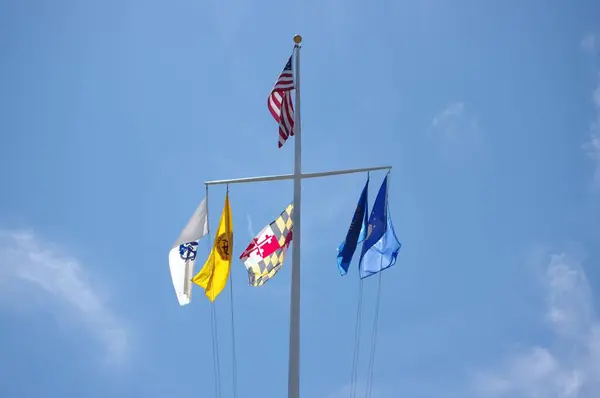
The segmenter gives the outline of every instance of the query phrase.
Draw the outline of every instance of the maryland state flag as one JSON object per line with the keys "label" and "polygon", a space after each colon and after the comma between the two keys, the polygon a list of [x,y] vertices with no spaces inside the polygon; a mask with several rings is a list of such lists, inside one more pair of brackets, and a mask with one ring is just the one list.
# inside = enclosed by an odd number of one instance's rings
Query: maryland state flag
{"label": "maryland state flag", "polygon": [[292,218],[293,212],[293,204],[289,204],[279,217],[263,229],[252,241],[240,256],[240,258],[244,263],[248,272],[249,282],[249,286],[260,286],[273,277],[279,270],[283,264],[287,250],[292,240],[293,226]]}
{"label": "maryland state flag", "polygon": [[203,267],[199,272],[191,281],[205,289],[205,294],[212,303],[225,287],[229,276],[232,256],[233,244],[233,230],[230,205],[227,192],[224,207],[219,224],[218,230],[216,233],[214,243],[209,256]]}

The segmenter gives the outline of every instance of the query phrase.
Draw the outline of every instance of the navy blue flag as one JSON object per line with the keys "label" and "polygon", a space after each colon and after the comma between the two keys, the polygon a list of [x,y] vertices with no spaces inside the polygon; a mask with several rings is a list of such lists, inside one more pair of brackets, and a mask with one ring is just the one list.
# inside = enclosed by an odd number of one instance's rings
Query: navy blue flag
{"label": "navy blue flag", "polygon": [[348,231],[345,240],[340,245],[338,249],[337,261],[339,270],[342,276],[346,274],[357,246],[364,238],[366,230],[368,202],[368,188],[369,180],[368,178],[360,197]]}
{"label": "navy blue flag", "polygon": [[388,176],[386,176],[377,195],[368,223],[367,230],[367,235],[363,243],[362,251],[359,264],[359,270],[360,278],[363,279],[382,271],[394,265],[401,245],[396,236],[389,213],[387,199],[387,194]]}

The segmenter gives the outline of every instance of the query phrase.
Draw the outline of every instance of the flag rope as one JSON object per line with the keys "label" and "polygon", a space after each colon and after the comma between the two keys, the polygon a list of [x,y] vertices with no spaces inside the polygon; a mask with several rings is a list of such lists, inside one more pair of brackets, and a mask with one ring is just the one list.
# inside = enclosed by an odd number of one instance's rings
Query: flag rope
{"label": "flag rope", "polygon": [[217,319],[216,312],[216,308],[215,303],[210,303],[211,311],[211,323],[213,335],[212,337],[213,343],[213,359],[215,379],[216,385],[215,394],[217,398],[221,398],[222,394],[220,368],[219,348],[218,341]]}
{"label": "flag rope", "polygon": [[[237,398],[238,394],[237,373],[237,365],[236,344],[235,333],[234,310],[234,306],[233,279],[231,269],[229,273],[230,295],[230,306],[231,328],[232,350],[232,365],[233,397]],[[229,186],[227,183],[227,192],[229,192]]]}
{"label": "flag rope", "polygon": [[366,389],[365,394],[365,398],[369,398],[371,397],[374,374],[374,366],[375,358],[376,346],[378,331],[378,323],[380,303],[382,278],[381,275],[382,271],[379,271],[378,276],[378,280],[376,300],[375,311],[372,334],[370,356],[368,368],[368,375]]}
{"label": "flag rope", "polygon": [[[381,267],[383,264],[383,257],[380,257],[380,265],[378,274],[378,278],[375,309],[372,333],[370,356],[368,368],[368,373],[365,394],[365,398],[371,398],[374,375],[374,369],[376,346],[378,334],[378,324],[380,305],[382,278],[382,271]],[[389,184],[390,178],[390,172],[388,171],[386,175],[387,180],[386,181],[385,207],[386,224],[389,210],[388,205]]]}
{"label": "flag rope", "polygon": [[234,313],[233,302],[233,282],[232,277],[230,271],[230,288],[231,310],[231,327],[232,349],[232,359],[233,365],[232,363],[233,370],[232,368],[233,388],[233,397],[237,398],[238,394],[237,371],[237,362],[236,347]]}
{"label": "flag rope", "polygon": [[[233,383],[233,398],[237,398],[238,394],[237,373],[237,356],[235,348],[235,320],[233,308],[233,274],[230,268],[229,273],[229,296],[230,304],[231,326],[231,363],[232,368],[231,375]],[[231,232],[231,240],[230,244],[233,247],[233,232],[229,231]],[[229,195],[229,183],[225,187],[227,191],[227,195]],[[231,220],[227,220],[227,224],[228,226]],[[229,264],[231,268],[231,259]],[[233,255],[233,249],[231,251]]]}
{"label": "flag rope", "polygon": [[[211,326],[213,357],[213,372],[214,376],[215,396],[217,398],[221,398],[222,394],[220,371],[220,364],[219,353],[218,338],[217,323],[216,308],[215,303],[210,303],[211,315]],[[206,241],[209,247],[208,249],[211,250],[210,243],[212,241],[212,237],[209,229],[207,236],[208,236],[208,240]],[[206,197],[208,197],[208,186],[206,186]]]}
{"label": "flag rope", "polygon": [[[356,316],[354,348],[351,379],[350,398],[355,398],[356,394],[358,374],[358,363],[360,348],[361,317],[362,311],[363,287],[363,280],[359,276],[359,288],[357,308]],[[370,179],[370,171],[367,171],[367,183]],[[368,208],[363,210],[367,212]]]}
{"label": "flag rope", "polygon": [[[214,302],[210,304],[211,310],[211,327],[213,350],[213,367],[215,391],[215,397],[220,398],[222,397],[222,387],[220,369],[220,361],[218,335],[216,303]],[[234,304],[233,281],[231,270],[229,273],[230,293],[230,310],[231,328],[232,350],[232,361],[233,397],[237,398],[238,394],[237,369],[237,359],[235,339]],[[208,238],[208,249],[211,249],[210,244],[212,237],[209,229],[207,234]],[[208,185],[205,184],[206,192],[206,196],[208,199]],[[227,195],[229,192],[229,184],[226,185]]]}
{"label": "flag rope", "polygon": [[355,335],[353,358],[352,366],[351,379],[350,394],[350,398],[356,398],[356,387],[358,372],[358,364],[360,341],[361,319],[362,306],[363,288],[363,280],[359,278],[359,288],[357,308],[356,314]]}

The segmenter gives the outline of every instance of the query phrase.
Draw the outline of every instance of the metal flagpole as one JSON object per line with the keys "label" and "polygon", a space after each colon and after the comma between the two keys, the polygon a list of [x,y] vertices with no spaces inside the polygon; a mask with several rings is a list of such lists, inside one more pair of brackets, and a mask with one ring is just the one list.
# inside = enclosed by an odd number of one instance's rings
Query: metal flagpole
{"label": "metal flagpole", "polygon": [[305,178],[314,178],[381,170],[391,170],[392,166],[385,166],[320,172],[303,174],[301,170],[301,157],[302,153],[300,105],[300,51],[302,39],[300,35],[294,35],[294,68],[293,66],[295,95],[294,126],[294,173],[291,174],[209,181],[205,182],[206,187],[213,185],[272,181],[293,179],[294,184],[293,193],[294,208],[293,213],[293,243],[290,309],[289,352],[288,375],[288,398],[300,398],[299,390],[300,356],[300,309],[301,267],[301,181]]}
{"label": "metal flagpole", "polygon": [[294,203],[293,218],[293,242],[290,311],[289,350],[288,381],[288,398],[299,398],[300,346],[300,299],[301,277],[301,190],[302,173],[301,169],[302,151],[301,128],[300,83],[300,53],[302,37],[295,34],[294,39],[295,47],[294,66],[295,109],[294,114],[294,175],[293,198]]}

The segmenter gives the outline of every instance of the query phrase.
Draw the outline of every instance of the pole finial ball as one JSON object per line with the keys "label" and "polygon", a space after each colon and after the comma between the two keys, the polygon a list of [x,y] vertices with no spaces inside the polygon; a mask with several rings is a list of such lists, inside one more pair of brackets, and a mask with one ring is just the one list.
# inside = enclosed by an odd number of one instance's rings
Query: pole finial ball
{"label": "pole finial ball", "polygon": [[302,41],[302,37],[300,35],[296,34],[293,39],[296,44],[300,44]]}

